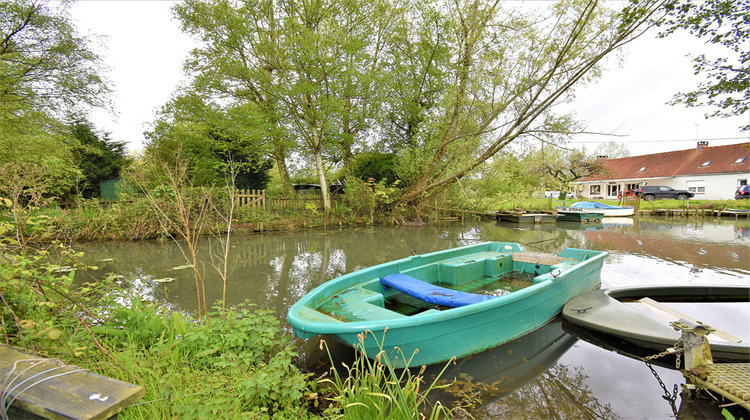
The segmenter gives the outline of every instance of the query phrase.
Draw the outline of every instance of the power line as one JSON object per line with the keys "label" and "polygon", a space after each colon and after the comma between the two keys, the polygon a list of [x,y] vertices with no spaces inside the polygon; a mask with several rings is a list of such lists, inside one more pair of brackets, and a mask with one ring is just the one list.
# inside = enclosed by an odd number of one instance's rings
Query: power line
{"label": "power line", "polygon": [[629,140],[613,139],[591,140],[569,140],[569,143],[600,143],[607,142],[630,143],[656,143],[679,142],[713,141],[747,140],[750,140],[750,137],[720,137],[718,138],[705,138],[683,139],[666,139],[644,140]]}

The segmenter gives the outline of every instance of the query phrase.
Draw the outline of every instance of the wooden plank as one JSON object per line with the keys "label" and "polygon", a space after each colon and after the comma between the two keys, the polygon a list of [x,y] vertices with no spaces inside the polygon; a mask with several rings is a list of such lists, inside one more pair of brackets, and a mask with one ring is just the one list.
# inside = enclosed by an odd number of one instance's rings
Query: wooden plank
{"label": "wooden plank", "polygon": [[4,344],[0,344],[0,376],[3,405],[14,398],[13,405],[28,412],[50,419],[109,419],[146,394],[143,387],[106,377],[72,365],[68,365],[56,359],[39,358]]}
{"label": "wooden plank", "polygon": [[[651,298],[646,297],[637,301],[646,304],[672,316],[678,318],[684,318],[695,322],[699,322],[693,318],[678,311],[661,304]],[[739,343],[743,340],[722,330],[717,329],[710,334],[712,334],[725,340],[730,342]]]}

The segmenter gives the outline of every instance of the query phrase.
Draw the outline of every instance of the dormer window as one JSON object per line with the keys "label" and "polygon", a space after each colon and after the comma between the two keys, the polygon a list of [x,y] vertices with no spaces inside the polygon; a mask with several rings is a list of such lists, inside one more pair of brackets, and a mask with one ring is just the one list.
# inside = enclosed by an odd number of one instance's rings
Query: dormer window
{"label": "dormer window", "polygon": [[700,166],[703,167],[708,167],[711,163],[713,161],[708,160],[710,161],[706,161]]}
{"label": "dormer window", "polygon": [[743,163],[746,159],[745,157],[739,157],[741,158],[736,158],[738,159],[734,161],[733,164],[739,164]]}
{"label": "dormer window", "polygon": [[638,171],[638,172],[642,172],[646,170],[647,168],[647,166],[645,166],[641,167]]}

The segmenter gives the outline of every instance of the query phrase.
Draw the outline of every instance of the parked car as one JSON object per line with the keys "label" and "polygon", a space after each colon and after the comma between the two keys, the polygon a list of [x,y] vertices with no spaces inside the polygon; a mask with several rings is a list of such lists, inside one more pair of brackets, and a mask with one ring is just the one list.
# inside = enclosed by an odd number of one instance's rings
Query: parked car
{"label": "parked car", "polygon": [[646,185],[648,186],[643,186],[638,190],[638,194],[643,200],[650,201],[656,199],[672,199],[685,200],[693,197],[695,193],[685,190],[680,190],[665,186],[658,186]]}
{"label": "parked car", "polygon": [[746,185],[738,187],[735,193],[735,199],[750,199],[750,185]]}

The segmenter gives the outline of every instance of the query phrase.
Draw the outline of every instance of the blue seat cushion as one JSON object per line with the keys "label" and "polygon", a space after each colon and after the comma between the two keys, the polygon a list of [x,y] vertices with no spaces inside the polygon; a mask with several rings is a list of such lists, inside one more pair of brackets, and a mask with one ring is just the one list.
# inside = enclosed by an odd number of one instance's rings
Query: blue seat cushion
{"label": "blue seat cushion", "polygon": [[494,296],[483,295],[458,291],[438,286],[412,277],[404,274],[398,273],[381,278],[381,284],[386,288],[390,287],[422,301],[450,307],[459,307],[485,301],[494,298]]}

